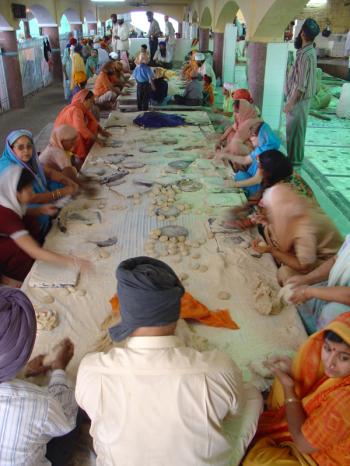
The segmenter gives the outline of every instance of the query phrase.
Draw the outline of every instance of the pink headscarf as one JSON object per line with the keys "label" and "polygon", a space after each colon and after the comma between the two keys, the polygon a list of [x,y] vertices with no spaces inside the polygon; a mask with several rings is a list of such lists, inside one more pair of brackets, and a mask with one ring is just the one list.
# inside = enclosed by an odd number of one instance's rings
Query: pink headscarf
{"label": "pink headscarf", "polygon": [[246,121],[251,119],[255,119],[258,117],[258,113],[256,109],[255,105],[245,100],[240,100],[239,103],[239,109],[238,113],[235,114],[235,118],[234,129],[236,132],[238,130],[240,125],[241,125]]}
{"label": "pink headscarf", "polygon": [[254,130],[263,120],[260,118],[252,118],[243,122],[239,127],[230,141],[228,142],[227,149],[228,152],[235,155],[248,155],[252,149],[245,143],[253,136]]}

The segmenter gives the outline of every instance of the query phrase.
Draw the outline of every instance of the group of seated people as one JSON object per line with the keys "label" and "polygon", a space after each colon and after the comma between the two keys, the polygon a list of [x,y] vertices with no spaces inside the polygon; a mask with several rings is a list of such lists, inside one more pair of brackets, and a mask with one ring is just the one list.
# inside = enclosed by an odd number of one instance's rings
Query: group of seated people
{"label": "group of seated people", "polygon": [[[235,466],[266,466],[347,465],[349,461],[350,437],[350,312],[344,312],[308,338],[291,359],[285,356],[272,359],[265,364],[275,378],[259,422],[246,416],[253,395],[262,411],[262,400],[257,390],[242,381],[241,371],[229,355],[216,350],[201,352],[187,346],[176,334],[182,297],[185,291],[181,282],[172,269],[165,263],[148,257],[136,257],[120,262],[116,272],[121,321],[109,329],[109,335],[116,345],[109,352],[91,352],[81,359],[75,389],[64,371],[74,355],[74,343],[68,339],[62,341],[53,362],[47,364],[43,354],[30,359],[36,337],[36,317],[32,303],[20,289],[0,286],[0,307],[3,328],[0,334],[1,361],[0,374],[0,462],[2,466],[17,465],[36,466],[40,464],[67,465],[72,455],[81,419],[89,419],[98,464],[140,464],[146,457],[148,464]],[[47,375],[48,387],[39,386],[26,378]],[[245,426],[239,437],[228,433],[238,425]],[[335,262],[336,273],[340,274],[341,255]],[[241,451],[238,457],[232,453],[237,447]],[[343,253],[349,255],[350,246]]]}
{"label": "group of seated people", "polygon": [[[109,102],[105,94],[116,96],[125,87],[129,76],[117,61],[111,60],[102,65],[93,90],[79,89],[57,117],[48,147],[38,156],[31,132],[24,130],[13,131],[8,135],[0,161],[0,311],[2,316],[0,382],[0,465],[67,465],[80,419],[86,415],[91,419],[95,451],[101,464],[137,464],[146,460],[150,464],[236,466],[230,462],[232,446],[225,435],[225,426],[239,416],[244,416],[248,395],[239,369],[228,355],[217,351],[199,352],[186,346],[175,334],[184,288],[174,271],[163,262],[145,257],[128,259],[118,266],[117,275],[121,322],[110,329],[111,340],[122,343],[107,353],[91,353],[81,360],[75,391],[64,372],[74,353],[74,345],[69,339],[63,342],[54,362],[46,365],[42,354],[29,362],[36,338],[36,321],[34,309],[28,298],[19,289],[36,259],[63,265],[77,265],[84,269],[92,267],[88,261],[50,251],[42,246],[53,217],[58,215],[57,201],[91,189],[91,180],[78,173],[93,143],[103,144],[110,133],[101,127],[93,111],[93,105]],[[225,82],[222,114],[232,120],[220,138],[212,155],[215,163],[231,165],[235,173],[226,185],[244,189],[247,199],[246,205],[230,210],[227,227],[244,229],[257,227],[262,237],[252,243],[257,254],[271,254],[276,263],[279,284],[291,287],[290,302],[294,303],[310,337],[292,359],[277,359],[268,367],[276,377],[256,431],[256,425],[248,426],[244,446],[247,452],[242,464],[246,466],[350,465],[350,253],[350,235],[343,241],[336,228],[320,208],[313,197],[298,191],[291,164],[284,153],[279,138],[262,118],[249,92]],[[150,99],[160,102],[166,98],[164,72],[159,68],[148,75],[147,49],[143,48],[136,59],[135,78],[143,105]],[[23,378],[50,373],[48,388],[41,388]],[[199,63],[189,72],[193,90],[198,83]],[[106,91],[98,97],[94,89],[104,86]],[[138,86],[145,81],[150,86]]]}

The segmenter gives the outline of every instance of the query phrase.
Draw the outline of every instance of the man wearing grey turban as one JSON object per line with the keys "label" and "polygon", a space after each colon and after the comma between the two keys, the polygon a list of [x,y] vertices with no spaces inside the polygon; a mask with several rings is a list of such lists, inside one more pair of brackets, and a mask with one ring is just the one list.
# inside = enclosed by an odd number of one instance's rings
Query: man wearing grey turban
{"label": "man wearing grey turban", "polygon": [[[67,464],[67,457],[71,451],[67,446],[67,438],[62,437],[65,447],[57,450],[54,437],[61,437],[74,429],[77,412],[77,406],[74,399],[74,392],[67,380],[64,370],[73,355],[73,344],[67,340],[62,342],[61,347],[54,362],[49,366],[43,365],[44,355],[38,356],[28,363],[35,341],[37,328],[35,312],[32,304],[25,294],[20,290],[0,285],[0,466],[47,466],[51,464],[55,466],[62,466]],[[27,364],[26,376],[42,375],[52,369],[48,387],[42,388],[26,381],[14,378]]]}
{"label": "man wearing grey turban", "polygon": [[[77,402],[87,413],[91,420],[91,427],[98,464],[106,464],[113,466],[124,464],[137,465],[146,463],[150,465],[187,466],[210,464],[214,466],[233,464],[231,460],[232,446],[225,437],[222,427],[226,416],[235,415],[244,400],[240,371],[228,355],[216,351],[200,352],[186,346],[175,334],[184,288],[173,270],[166,263],[147,257],[138,257],[121,262],[116,273],[118,283],[117,287],[121,319],[120,323],[110,329],[110,336],[117,344],[107,353],[91,353],[84,357],[78,371],[76,391]],[[250,426],[252,434],[255,429]]]}

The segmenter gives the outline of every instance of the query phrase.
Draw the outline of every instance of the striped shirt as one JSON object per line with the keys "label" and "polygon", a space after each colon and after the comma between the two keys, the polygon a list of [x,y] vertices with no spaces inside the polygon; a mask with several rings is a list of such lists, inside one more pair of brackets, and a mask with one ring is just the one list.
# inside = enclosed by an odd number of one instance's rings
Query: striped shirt
{"label": "striped shirt", "polygon": [[158,22],[154,19],[150,22],[150,25],[148,33],[148,37],[154,36],[154,39],[160,37],[161,33],[160,27]]}
{"label": "striped shirt", "polygon": [[303,93],[302,100],[309,99],[316,94],[316,81],[317,59],[316,51],[312,43],[298,50],[296,54],[296,60],[289,72],[286,79],[285,90],[285,94],[288,101],[297,90]]}
{"label": "striped shirt", "polygon": [[40,387],[22,380],[16,379],[8,382],[0,383],[0,466],[47,466],[51,464],[45,457],[47,444],[52,438],[64,435],[74,429],[76,423],[77,407],[72,386],[68,383],[65,372],[61,370],[56,370],[52,372],[48,387]]}

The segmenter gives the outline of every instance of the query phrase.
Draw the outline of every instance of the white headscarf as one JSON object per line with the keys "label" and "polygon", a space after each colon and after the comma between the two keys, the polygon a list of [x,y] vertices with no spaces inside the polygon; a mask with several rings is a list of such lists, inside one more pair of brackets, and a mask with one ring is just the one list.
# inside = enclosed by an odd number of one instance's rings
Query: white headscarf
{"label": "white headscarf", "polygon": [[235,86],[234,85],[234,84],[227,82],[226,81],[223,85],[224,88],[228,91],[233,91]]}
{"label": "white headscarf", "polygon": [[204,61],[206,58],[204,54],[199,52],[195,54],[195,58],[194,56],[195,61]]}
{"label": "white headscarf", "polygon": [[11,164],[6,170],[1,173],[0,178],[0,205],[13,211],[17,214],[22,218],[27,210],[27,206],[21,205],[17,198],[17,185],[23,170],[23,168],[15,164]]}

